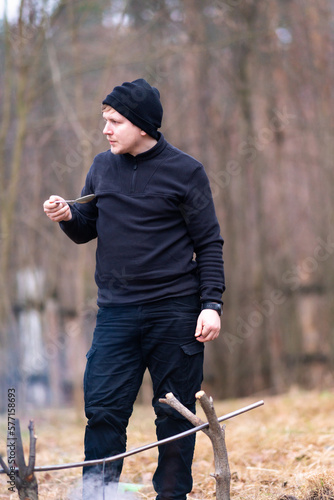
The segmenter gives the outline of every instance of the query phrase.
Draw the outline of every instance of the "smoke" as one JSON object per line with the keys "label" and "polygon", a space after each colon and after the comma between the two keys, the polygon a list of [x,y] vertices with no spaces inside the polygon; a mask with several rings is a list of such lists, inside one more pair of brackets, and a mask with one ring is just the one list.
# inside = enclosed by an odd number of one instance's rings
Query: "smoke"
{"label": "smoke", "polygon": [[[137,489],[137,485],[127,485],[124,483],[116,484],[118,483],[111,483],[105,485],[101,484],[101,480],[94,478],[85,479],[85,491],[83,496],[82,485],[82,480],[79,481],[77,486],[68,494],[68,500],[135,500],[139,498],[131,491],[127,491],[130,490]],[[138,489],[140,489],[140,485],[138,485]]]}

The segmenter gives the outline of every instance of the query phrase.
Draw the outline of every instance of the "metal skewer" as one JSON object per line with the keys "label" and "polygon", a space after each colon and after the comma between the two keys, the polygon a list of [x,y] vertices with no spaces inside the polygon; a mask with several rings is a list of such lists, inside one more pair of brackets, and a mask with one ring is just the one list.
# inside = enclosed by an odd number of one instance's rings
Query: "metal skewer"
{"label": "metal skewer", "polygon": [[[66,469],[100,464],[112,462],[150,449],[154,447],[172,442],[195,433],[205,428],[209,427],[209,423],[207,421],[206,423],[199,425],[181,433],[140,447],[120,454],[102,459],[99,459],[81,462],[63,464],[59,465],[41,466],[34,468],[34,472],[41,472]],[[227,414],[217,419],[220,422],[222,422],[263,405],[264,401],[262,400]],[[0,469],[0,474],[4,474],[4,470]]]}
{"label": "metal skewer", "polygon": [[77,203],[82,204],[87,203],[91,201],[95,198],[96,195],[94,194],[90,194],[88,195],[82,196],[72,200],[56,200],[51,202],[58,204],[63,203],[73,204],[71,203]]}

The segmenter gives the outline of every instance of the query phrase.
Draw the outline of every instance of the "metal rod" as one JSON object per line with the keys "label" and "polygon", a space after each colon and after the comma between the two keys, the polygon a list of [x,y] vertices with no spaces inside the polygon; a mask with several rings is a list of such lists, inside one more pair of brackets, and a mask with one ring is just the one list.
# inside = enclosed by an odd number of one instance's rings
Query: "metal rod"
{"label": "metal rod", "polygon": [[75,199],[61,200],[52,200],[52,203],[58,204],[63,203],[69,203],[67,204],[77,203],[82,204],[87,203],[91,201],[95,198],[96,195],[94,194],[88,194],[90,195],[81,196]]}
{"label": "metal rod", "polygon": [[[210,426],[207,421],[206,423],[199,425],[181,433],[143,446],[123,453],[106,458],[60,465],[42,466],[34,468],[34,472],[41,472],[58,470],[102,464],[111,462],[122,459],[147,450],[157,446],[163,445],[193,434]],[[231,418],[239,415],[263,405],[264,401],[262,400],[252,404],[218,418],[219,422],[225,421]],[[6,473],[3,469],[0,469],[0,474]]]}

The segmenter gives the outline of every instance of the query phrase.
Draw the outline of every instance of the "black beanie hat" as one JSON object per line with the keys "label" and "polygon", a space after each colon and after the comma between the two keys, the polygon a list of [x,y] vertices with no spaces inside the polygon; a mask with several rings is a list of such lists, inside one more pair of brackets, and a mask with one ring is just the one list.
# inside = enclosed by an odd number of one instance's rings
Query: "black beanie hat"
{"label": "black beanie hat", "polygon": [[120,86],[116,86],[113,90],[104,100],[102,104],[109,105],[146,133],[158,140],[159,135],[157,129],[161,127],[161,122],[163,113],[163,109],[160,100],[160,94],[157,88],[153,87],[144,79],[138,79],[132,82],[125,82]]}

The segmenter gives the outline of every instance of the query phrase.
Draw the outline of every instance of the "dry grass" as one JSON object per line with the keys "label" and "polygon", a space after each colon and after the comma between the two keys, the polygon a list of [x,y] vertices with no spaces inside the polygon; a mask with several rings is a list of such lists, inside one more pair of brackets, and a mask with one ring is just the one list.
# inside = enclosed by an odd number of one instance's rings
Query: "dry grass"
{"label": "dry grass", "polygon": [[[334,500],[334,392],[305,392],[293,391],[282,396],[264,398],[265,405],[228,421],[226,425],[226,440],[232,477],[231,497],[243,500],[257,500],[272,499],[291,500],[295,497],[299,500]],[[69,409],[38,412],[34,415],[36,432],[38,436],[37,465],[56,464],[82,460],[82,445],[85,421]],[[214,470],[213,457],[210,440],[202,433],[198,433],[193,469],[194,487],[189,499],[212,499],[215,495],[215,481],[210,475]],[[135,483],[144,485],[135,498],[150,500],[155,498],[151,483],[157,457],[157,450],[153,449],[126,459],[121,480],[125,483]],[[40,500],[69,500],[80,483],[81,469],[70,469],[57,472],[37,473]],[[154,416],[152,408],[137,406],[130,422],[128,444],[129,449],[155,441]],[[222,415],[254,402],[257,398],[214,402],[217,414]],[[18,499],[17,493],[9,495],[5,476],[0,476],[0,499]],[[1,438],[0,451],[5,452],[5,432],[6,424],[4,416],[0,421]],[[21,418],[21,427],[27,427],[29,416]],[[25,431],[24,440],[27,445],[28,435]]]}

